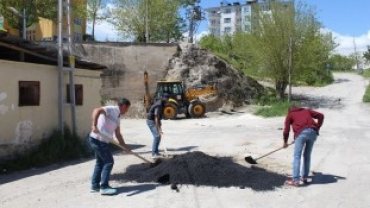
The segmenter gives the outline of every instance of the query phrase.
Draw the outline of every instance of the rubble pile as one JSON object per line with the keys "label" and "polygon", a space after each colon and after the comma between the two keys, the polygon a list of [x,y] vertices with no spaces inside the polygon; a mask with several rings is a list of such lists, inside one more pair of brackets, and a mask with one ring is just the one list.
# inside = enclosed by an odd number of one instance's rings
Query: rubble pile
{"label": "rubble pile", "polygon": [[214,107],[220,107],[226,103],[235,106],[240,106],[245,102],[249,102],[263,93],[264,89],[258,82],[250,77],[245,75],[239,70],[233,68],[227,63],[216,56],[204,50],[198,48],[191,44],[187,44],[180,44],[181,50],[178,56],[175,57],[170,61],[166,77],[168,79],[180,80],[184,82],[187,87],[190,87],[203,84],[207,84],[211,82],[217,82],[218,93],[216,97],[212,97],[212,99],[204,100],[207,104],[208,112],[216,109],[209,109],[208,102],[213,102]]}
{"label": "rubble pile", "polygon": [[151,168],[146,164],[132,165],[128,167],[124,173],[113,175],[113,179],[124,182],[129,181],[134,181],[140,183],[147,183],[152,182],[195,185],[200,186],[227,187],[231,187],[250,188],[254,190],[261,191],[275,190],[277,187],[281,187],[284,183],[286,177],[282,175],[264,170],[256,167],[249,168],[233,162],[230,158],[221,158],[213,157],[199,151],[195,151],[184,154],[165,160],[157,166]]}

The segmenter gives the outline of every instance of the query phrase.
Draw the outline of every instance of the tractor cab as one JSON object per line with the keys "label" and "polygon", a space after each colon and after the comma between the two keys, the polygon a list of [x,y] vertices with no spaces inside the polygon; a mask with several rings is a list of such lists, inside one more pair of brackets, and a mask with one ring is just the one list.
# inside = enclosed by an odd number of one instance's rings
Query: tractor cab
{"label": "tractor cab", "polygon": [[182,101],[185,99],[184,94],[182,83],[181,81],[158,81],[157,84],[156,99],[160,99],[164,93],[166,93],[170,95],[170,99],[172,99],[176,101]]}

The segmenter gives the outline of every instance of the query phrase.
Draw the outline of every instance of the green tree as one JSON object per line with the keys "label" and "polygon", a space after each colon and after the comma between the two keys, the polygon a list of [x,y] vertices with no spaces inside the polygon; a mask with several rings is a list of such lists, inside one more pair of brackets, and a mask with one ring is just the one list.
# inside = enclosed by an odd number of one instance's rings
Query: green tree
{"label": "green tree", "polygon": [[313,84],[318,76],[323,81],[326,79],[331,80],[331,73],[325,70],[325,64],[328,58],[330,52],[335,46],[330,34],[324,34],[320,33],[321,24],[315,19],[315,12],[308,6],[300,3],[294,4],[294,3],[270,2],[271,13],[267,13],[258,6],[253,6],[254,14],[252,18],[252,35],[248,43],[251,47],[253,53],[250,62],[250,66],[256,68],[262,76],[270,77],[275,83],[276,95],[279,99],[284,98],[284,93],[288,85],[289,79],[289,60],[292,60],[291,65],[293,69],[291,76],[294,81],[303,81],[309,84]]}
{"label": "green tree", "polygon": [[88,21],[91,21],[92,25],[92,33],[91,35],[93,40],[95,40],[95,26],[97,22],[98,21],[107,19],[110,15],[109,10],[106,8],[108,4],[108,1],[106,0],[87,0],[87,9],[86,13]]}
{"label": "green tree", "polygon": [[354,57],[348,56],[344,56],[339,54],[335,54],[329,57],[328,63],[331,70],[342,71],[351,70],[354,65],[356,64],[356,61]]}
{"label": "green tree", "polygon": [[[50,19],[56,22],[57,18],[58,9],[57,11],[58,0],[0,0],[0,12],[8,22],[10,26],[14,28],[18,28],[20,37],[22,37],[23,27],[22,29],[23,23],[23,19],[22,16],[25,9],[26,17],[26,28],[38,22],[40,18]],[[85,5],[84,0],[75,0],[76,3],[72,6],[74,13],[78,16],[85,17]],[[15,14],[11,8],[15,9],[21,14]]]}
{"label": "green tree", "polygon": [[204,49],[211,50],[213,52],[222,52],[222,40],[219,38],[213,35],[209,35],[202,37],[200,41],[199,40],[200,47]]}
{"label": "green tree", "polygon": [[368,44],[367,49],[366,53],[365,51],[363,56],[368,64],[369,62],[370,64],[370,47]]}
{"label": "green tree", "polygon": [[122,32],[124,37],[134,38],[137,42],[146,42],[146,24],[145,20],[146,12],[146,3],[148,3],[148,15],[149,19],[148,23],[149,27],[149,36],[150,40],[158,42],[164,41],[169,43],[171,39],[178,40],[181,38],[186,25],[184,19],[180,16],[179,10],[183,5],[183,1],[163,0],[116,0],[117,8],[112,10],[115,17],[115,24],[117,29]]}

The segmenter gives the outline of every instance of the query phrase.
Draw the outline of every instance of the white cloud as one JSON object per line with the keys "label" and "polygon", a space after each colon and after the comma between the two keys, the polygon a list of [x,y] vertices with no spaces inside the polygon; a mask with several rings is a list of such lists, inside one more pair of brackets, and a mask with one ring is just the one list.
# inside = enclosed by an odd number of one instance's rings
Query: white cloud
{"label": "white cloud", "polygon": [[[209,32],[207,31],[202,31],[200,32],[195,34],[194,38],[194,42],[199,42],[200,39],[205,36],[209,34]],[[188,31],[187,33],[186,31],[184,34],[183,32],[184,40],[187,40],[189,35]]]}
{"label": "white cloud", "polygon": [[[106,21],[102,21],[96,24],[95,25],[95,39],[98,41],[116,41],[120,40],[119,33],[114,27],[115,26]],[[87,33],[90,34],[91,34],[92,30],[92,24],[90,23],[88,23],[88,29]]]}
{"label": "white cloud", "polygon": [[[113,24],[105,20],[103,21],[98,21],[95,25],[95,39],[98,41],[120,41],[121,39],[121,37],[119,35],[119,31],[116,30]],[[111,3],[108,3],[105,9],[99,11],[99,15],[112,11],[115,7],[116,9],[116,5]],[[89,22],[87,24],[87,29],[88,29],[87,33],[90,34],[92,33],[92,24],[93,23]]]}
{"label": "white cloud", "polygon": [[340,45],[334,50],[338,53],[342,55],[348,55],[355,52],[355,43],[356,45],[356,50],[361,53],[367,51],[367,46],[370,45],[370,29],[367,33],[360,36],[356,37],[345,35],[340,34],[333,31],[331,31],[333,35],[335,42]]}

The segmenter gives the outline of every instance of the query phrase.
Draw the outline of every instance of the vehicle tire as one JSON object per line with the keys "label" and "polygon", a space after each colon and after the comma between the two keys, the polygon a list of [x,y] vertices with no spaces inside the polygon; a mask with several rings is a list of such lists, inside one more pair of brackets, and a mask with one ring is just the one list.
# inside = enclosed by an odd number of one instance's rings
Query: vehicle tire
{"label": "vehicle tire", "polygon": [[178,112],[176,105],[175,105],[171,103],[166,103],[168,104],[165,104],[163,111],[163,119],[168,120],[166,119],[170,119],[171,120],[176,119]]}
{"label": "vehicle tire", "polygon": [[188,111],[191,117],[194,118],[200,118],[204,116],[206,112],[206,108],[205,104],[199,101],[196,101],[192,102],[189,106],[189,107]]}

